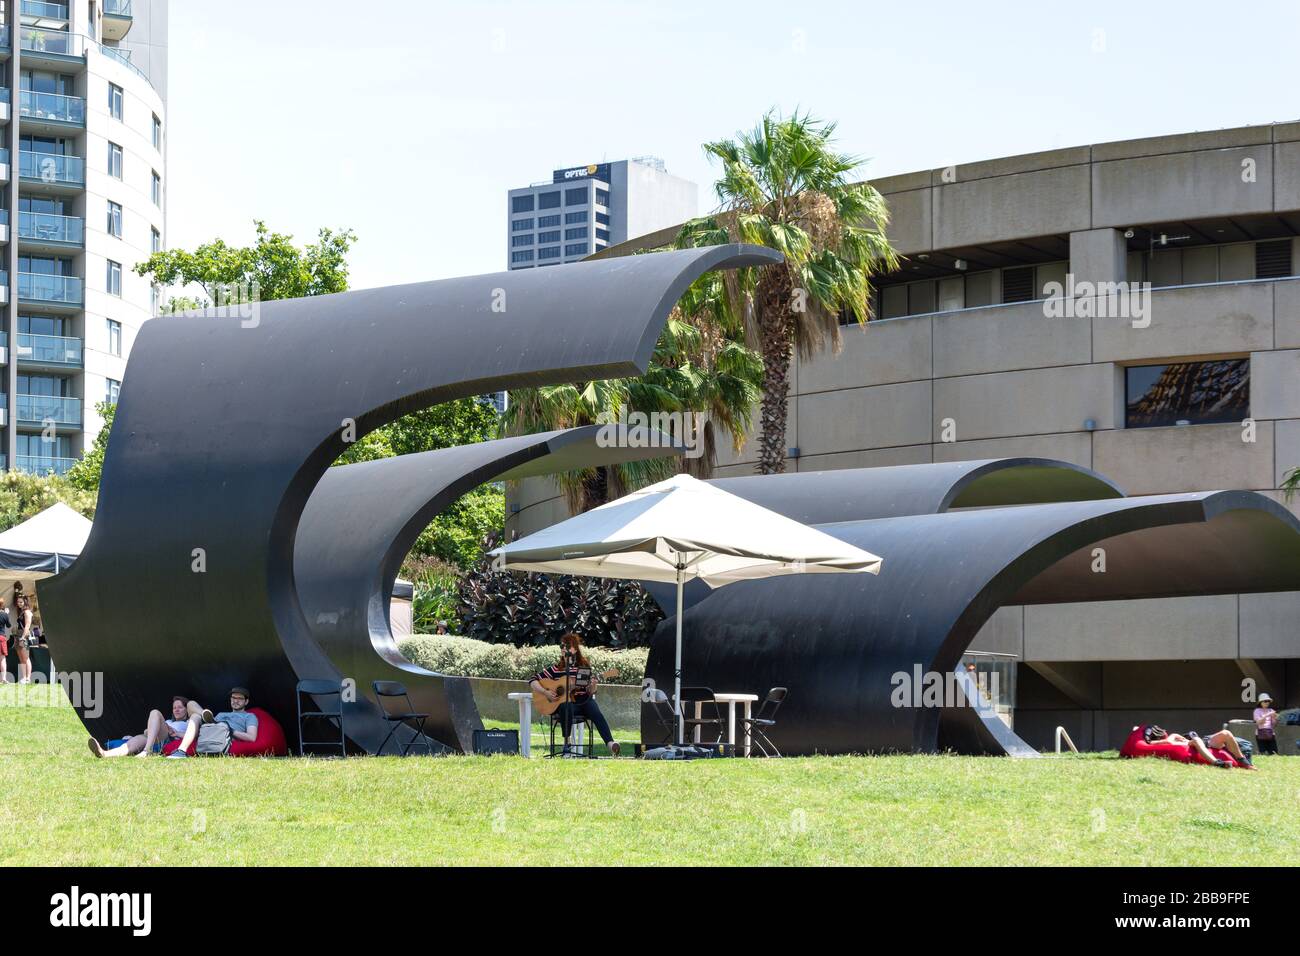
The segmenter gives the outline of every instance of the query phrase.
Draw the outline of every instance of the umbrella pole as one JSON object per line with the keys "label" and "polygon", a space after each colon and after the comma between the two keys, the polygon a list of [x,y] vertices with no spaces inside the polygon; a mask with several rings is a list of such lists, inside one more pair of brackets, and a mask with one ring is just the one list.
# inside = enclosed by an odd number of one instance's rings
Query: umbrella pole
{"label": "umbrella pole", "polygon": [[684,717],[680,695],[681,691],[683,612],[683,566],[679,561],[677,572],[675,667],[674,671],[675,681],[674,701],[676,706],[677,716],[677,740],[679,746],[684,744]]}

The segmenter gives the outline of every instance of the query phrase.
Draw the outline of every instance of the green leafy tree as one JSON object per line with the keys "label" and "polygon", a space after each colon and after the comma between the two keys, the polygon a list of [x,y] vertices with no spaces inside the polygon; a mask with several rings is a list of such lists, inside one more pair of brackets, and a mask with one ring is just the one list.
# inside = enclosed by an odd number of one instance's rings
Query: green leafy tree
{"label": "green leafy tree", "polygon": [[832,149],[835,126],[797,112],[787,119],[769,111],[753,131],[705,145],[705,152],[721,163],[721,177],[715,186],[720,205],[719,214],[687,222],[675,242],[682,248],[737,242],[760,244],[780,251],[786,259],[780,264],[741,270],[723,280],[729,293],[722,302],[738,322],[743,319],[761,351],[764,368],[760,422],[759,472],[767,475],[785,471],[789,371],[794,349],[807,358],[827,347],[840,348],[839,316],[847,312],[863,323],[869,319],[873,276],[897,268],[898,260],[884,233],[889,217],[884,198],[869,184],[848,181],[862,162]]}
{"label": "green leafy tree", "polygon": [[65,504],[89,518],[93,518],[96,502],[95,494],[76,486],[63,477],[54,474],[37,475],[19,471],[0,472],[0,530],[5,530],[30,518],[58,502]]}
{"label": "green leafy tree", "polygon": [[103,420],[103,425],[96,437],[91,448],[68,472],[66,476],[69,483],[75,487],[97,496],[102,474],[103,463],[116,408],[116,403],[101,402],[96,404],[96,408]]}
{"label": "green leafy tree", "polygon": [[1281,487],[1284,492],[1287,501],[1290,502],[1297,492],[1300,492],[1300,466],[1293,469],[1285,476]]}
{"label": "green leafy tree", "polygon": [[[262,301],[327,294],[346,291],[348,287],[347,254],[357,238],[351,230],[319,229],[317,241],[299,248],[291,235],[271,232],[262,220],[255,220],[256,238],[251,246],[231,246],[219,237],[192,250],[174,249],[159,251],[135,266],[135,271],[163,286],[199,285],[211,301],[221,303],[229,287],[250,288],[255,282]],[[198,303],[193,298],[184,297],[172,301],[180,303],[179,308],[189,308]]]}

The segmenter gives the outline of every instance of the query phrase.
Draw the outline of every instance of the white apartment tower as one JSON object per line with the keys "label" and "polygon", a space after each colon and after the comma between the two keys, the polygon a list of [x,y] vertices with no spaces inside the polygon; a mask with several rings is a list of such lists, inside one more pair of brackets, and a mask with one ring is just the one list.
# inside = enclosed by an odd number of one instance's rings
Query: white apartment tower
{"label": "white apartment tower", "polygon": [[167,22],[166,0],[0,0],[0,125],[6,126],[0,157],[0,242],[7,243],[5,267],[0,272],[0,306],[6,315],[0,339],[0,456],[4,467],[39,473],[65,472],[93,440],[103,424],[95,404],[116,401],[130,349],[140,326],[156,312],[155,289],[132,269],[165,242]]}

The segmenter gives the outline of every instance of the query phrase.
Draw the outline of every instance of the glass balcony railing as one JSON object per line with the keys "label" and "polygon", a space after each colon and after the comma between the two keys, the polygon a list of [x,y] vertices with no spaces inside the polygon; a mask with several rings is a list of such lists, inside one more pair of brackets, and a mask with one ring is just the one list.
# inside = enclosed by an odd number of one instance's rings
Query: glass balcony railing
{"label": "glass balcony railing", "polygon": [[71,57],[84,55],[83,36],[63,30],[42,29],[37,27],[23,27],[20,32],[20,45],[22,50],[35,53],[45,53]]}
{"label": "glass balcony railing", "polygon": [[59,304],[80,305],[83,299],[82,281],[79,277],[32,273],[18,273],[18,295],[21,300]]}
{"label": "glass balcony railing", "polygon": [[44,475],[52,473],[60,475],[66,474],[76,463],[77,459],[39,456],[31,456],[19,455],[15,458],[17,470],[33,474]]}
{"label": "glass balcony railing", "polygon": [[78,367],[83,366],[83,339],[70,337],[27,333],[19,332],[17,338],[17,348],[16,355],[19,360],[51,365]]}
{"label": "glass balcony railing", "polygon": [[17,420],[24,423],[39,424],[49,422],[81,426],[81,399],[52,396],[18,394],[16,398],[17,410]]}
{"label": "glass balcony railing", "polygon": [[135,64],[131,58],[129,52],[113,47],[101,44],[99,48],[105,55],[117,61],[125,66],[142,78],[149,82],[149,76]]}
{"label": "glass balcony railing", "polygon": [[0,48],[6,49],[10,49],[10,32],[8,24],[0,24]]}
{"label": "glass balcony railing", "polygon": [[20,93],[20,115],[27,118],[49,120],[67,124],[85,125],[85,100],[80,97],[49,93],[42,93],[23,89]]}
{"label": "glass balcony railing", "polygon": [[[0,102],[7,104],[11,103],[9,87],[0,87]],[[0,48],[5,48],[6,44],[0,42]]]}
{"label": "glass balcony railing", "polygon": [[0,148],[0,164],[8,166],[10,162],[10,153],[8,148]]}
{"label": "glass balcony railing", "polygon": [[85,185],[85,164],[81,157],[33,151],[19,151],[19,174],[21,178],[53,184],[70,185]]}
{"label": "glass balcony railing", "polygon": [[68,5],[64,3],[44,2],[44,0],[22,0],[20,7],[20,13],[24,16],[50,20],[61,20],[65,21],[69,19]]}
{"label": "glass balcony railing", "polygon": [[80,217],[74,217],[43,213],[19,212],[18,238],[42,242],[49,242],[82,245],[84,241],[84,220]]}
{"label": "glass balcony railing", "polygon": [[132,5],[131,0],[104,0],[103,9],[104,14],[112,16],[127,17],[132,17]]}

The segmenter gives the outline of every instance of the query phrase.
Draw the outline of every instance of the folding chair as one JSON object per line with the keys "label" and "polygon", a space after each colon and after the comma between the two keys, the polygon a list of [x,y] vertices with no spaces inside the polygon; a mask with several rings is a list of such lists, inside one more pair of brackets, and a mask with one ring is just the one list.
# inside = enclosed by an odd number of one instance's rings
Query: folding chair
{"label": "folding chair", "polygon": [[[430,756],[435,754],[430,740],[424,732],[424,725],[429,715],[414,711],[407,689],[403,683],[392,681],[381,681],[377,680],[372,682],[372,687],[378,700],[383,718],[391,725],[388,734],[377,750],[375,755],[381,755],[385,747],[400,727],[407,721],[414,721],[416,736],[402,745],[400,755],[405,757],[413,747],[421,745],[426,747]],[[404,698],[406,708],[404,713],[394,713],[389,711],[386,701],[393,698]]]}
{"label": "folding chair", "polygon": [[[298,681],[296,688],[296,700],[298,719],[299,745],[299,756],[305,756],[305,747],[338,747],[342,756],[346,756],[347,752],[342,701],[343,688],[341,682],[332,680],[316,680],[308,679]],[[337,725],[339,735],[337,739],[319,740],[307,740],[305,729],[305,719],[326,721],[327,725]],[[303,710],[303,694],[309,695],[312,707],[325,707],[316,701],[320,698],[337,698],[337,709],[326,710],[322,709]]]}
{"label": "folding chair", "polygon": [[[782,756],[766,732],[775,726],[776,713],[787,694],[787,687],[772,687],[753,716],[741,719],[745,732],[749,734],[751,741],[757,744],[765,757]],[[771,747],[771,754],[767,749]]]}
{"label": "folding chair", "polygon": [[651,707],[655,719],[663,733],[662,745],[669,745],[675,742],[676,728],[676,716],[672,708],[671,701],[667,694],[659,688],[649,688],[647,694],[642,700]]}

